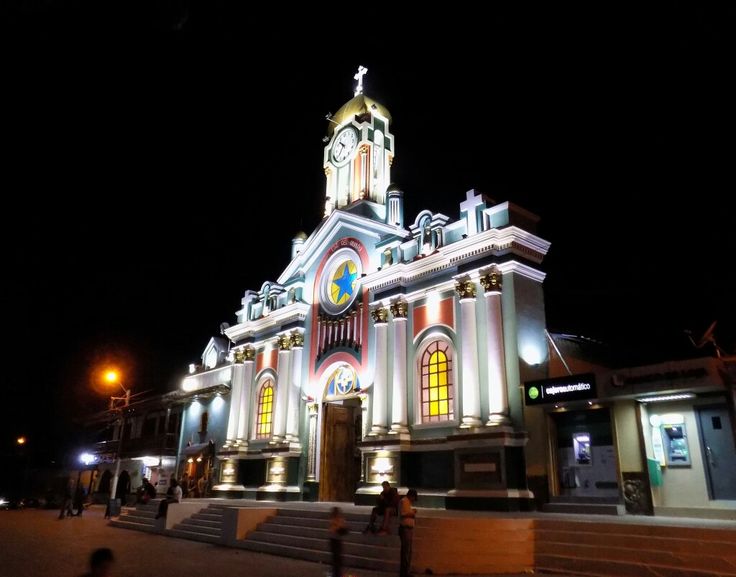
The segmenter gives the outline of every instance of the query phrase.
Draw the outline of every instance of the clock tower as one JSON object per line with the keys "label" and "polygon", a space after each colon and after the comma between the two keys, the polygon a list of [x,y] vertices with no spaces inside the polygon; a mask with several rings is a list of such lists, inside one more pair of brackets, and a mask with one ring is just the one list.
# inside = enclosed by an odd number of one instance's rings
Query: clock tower
{"label": "clock tower", "polygon": [[375,204],[375,214],[384,221],[386,217],[386,196],[390,178],[390,170],[394,154],[394,136],[389,132],[391,117],[389,111],[381,104],[363,94],[362,80],[367,69],[361,66],[355,76],[357,82],[354,97],[346,103],[333,115],[328,117],[329,124],[324,153],[324,167],[326,183],[325,217],[335,209],[339,209],[361,200]]}

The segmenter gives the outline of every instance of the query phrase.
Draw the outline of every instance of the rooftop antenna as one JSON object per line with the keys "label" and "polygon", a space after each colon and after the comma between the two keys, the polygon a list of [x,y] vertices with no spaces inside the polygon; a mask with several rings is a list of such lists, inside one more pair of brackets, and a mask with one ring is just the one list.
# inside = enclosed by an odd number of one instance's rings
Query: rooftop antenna
{"label": "rooftop antenna", "polygon": [[697,342],[692,338],[692,331],[688,330],[684,331],[695,348],[699,349],[703,348],[706,344],[711,343],[715,350],[717,358],[721,358],[724,351],[717,343],[715,339],[714,332],[718,321],[713,321]]}

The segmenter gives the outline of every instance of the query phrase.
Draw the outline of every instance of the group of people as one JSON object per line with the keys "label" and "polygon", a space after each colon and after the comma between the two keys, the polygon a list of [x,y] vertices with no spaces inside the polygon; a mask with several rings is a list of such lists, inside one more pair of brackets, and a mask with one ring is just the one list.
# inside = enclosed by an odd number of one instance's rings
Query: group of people
{"label": "group of people", "polygon": [[195,480],[194,476],[190,477],[185,473],[182,477],[180,484],[184,497],[189,498],[203,498],[208,496],[209,492],[209,481],[208,476],[204,475]]}
{"label": "group of people", "polygon": [[86,499],[86,491],[79,480],[76,484],[76,488],[74,481],[70,479],[66,484],[63,496],[61,509],[60,510],[59,519],[63,519],[67,517],[81,517],[83,512]]}
{"label": "group of people", "polygon": [[[382,486],[382,492],[378,495],[377,504],[372,510],[369,522],[363,533],[375,533],[379,535],[388,535],[390,531],[390,525],[392,516],[398,516],[399,522],[398,530],[401,544],[400,559],[400,577],[409,577],[411,564],[412,553],[413,535],[415,524],[416,510],[413,506],[418,496],[416,489],[409,489],[404,497],[400,497],[397,490],[391,486],[389,482],[383,481]],[[329,533],[332,556],[332,577],[342,577],[342,538],[348,531],[346,522],[339,507],[334,507],[331,511],[329,526]],[[380,530],[376,530],[376,522],[379,516],[383,518]]]}

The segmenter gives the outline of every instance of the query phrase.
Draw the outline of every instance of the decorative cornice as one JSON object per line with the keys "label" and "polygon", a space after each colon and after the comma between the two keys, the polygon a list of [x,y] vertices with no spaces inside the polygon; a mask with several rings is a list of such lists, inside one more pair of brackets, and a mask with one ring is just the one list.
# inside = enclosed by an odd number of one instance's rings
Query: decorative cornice
{"label": "decorative cornice", "polygon": [[455,290],[458,295],[461,299],[468,299],[476,297],[476,285],[474,281],[468,280],[464,280],[459,282],[455,285]]}
{"label": "decorative cornice", "polygon": [[304,321],[310,310],[310,305],[302,302],[295,302],[271,311],[268,316],[263,317],[253,320],[240,323],[231,327],[225,331],[226,336],[235,342],[247,337],[256,335],[274,327],[278,327],[296,321]]}
{"label": "decorative cornice", "polygon": [[373,237],[377,243],[382,237],[389,235],[403,237],[409,237],[408,231],[359,215],[341,210],[333,210],[330,214],[322,223],[316,232],[312,234],[304,245],[301,252],[289,264],[279,277],[278,282],[284,283],[296,274],[300,269],[307,270],[318,257],[322,255],[323,249],[330,245],[343,229],[357,232],[364,236]]}
{"label": "decorative cornice", "polygon": [[486,294],[491,293],[498,293],[502,292],[502,288],[503,282],[502,275],[496,267],[493,267],[488,273],[480,277],[480,282]]}
{"label": "decorative cornice", "polygon": [[376,308],[371,311],[371,315],[375,324],[386,324],[388,317],[388,312],[389,312],[387,308],[382,307],[380,308]]}
{"label": "decorative cornice", "polygon": [[[468,238],[441,247],[429,256],[409,262],[397,262],[380,270],[368,272],[362,280],[362,287],[375,291],[381,291],[393,286],[409,286],[425,278],[436,275],[448,270],[456,269],[459,265],[486,255],[506,259],[509,254],[517,254],[534,262],[541,262],[550,244],[539,237],[513,226],[502,229],[491,229]],[[544,281],[545,273],[533,267],[518,261],[508,260],[496,265],[502,273],[513,272],[539,282]]]}
{"label": "decorative cornice", "polygon": [[394,319],[404,319],[407,317],[408,309],[408,304],[404,301],[400,300],[391,304],[390,307],[391,313]]}

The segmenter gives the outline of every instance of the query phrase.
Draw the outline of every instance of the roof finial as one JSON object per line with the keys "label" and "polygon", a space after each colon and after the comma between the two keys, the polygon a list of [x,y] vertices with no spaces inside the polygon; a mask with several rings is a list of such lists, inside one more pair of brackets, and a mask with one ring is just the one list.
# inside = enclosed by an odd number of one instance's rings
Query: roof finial
{"label": "roof finial", "polygon": [[363,77],[369,70],[361,65],[358,69],[358,72],[354,75],[354,79],[358,81],[355,89],[354,96],[357,96],[363,93]]}

